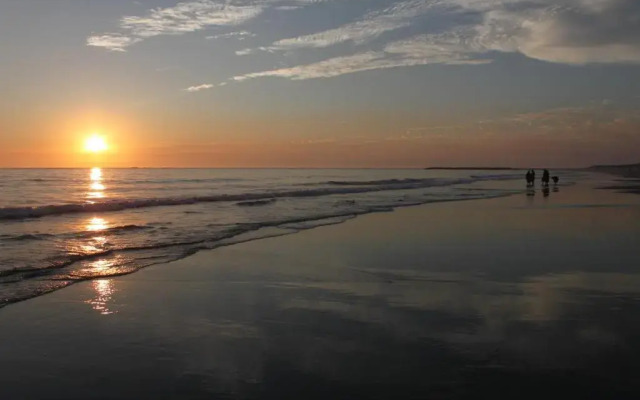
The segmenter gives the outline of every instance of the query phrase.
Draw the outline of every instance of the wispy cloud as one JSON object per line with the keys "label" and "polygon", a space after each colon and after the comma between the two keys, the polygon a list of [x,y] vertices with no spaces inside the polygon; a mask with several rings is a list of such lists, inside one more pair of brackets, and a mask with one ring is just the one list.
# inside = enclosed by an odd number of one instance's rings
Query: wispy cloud
{"label": "wispy cloud", "polygon": [[212,84],[200,84],[202,85],[192,86],[191,86],[185,89],[188,92],[196,92],[213,88],[215,86]]}
{"label": "wispy cloud", "polygon": [[247,38],[248,37],[253,37],[257,36],[255,34],[248,31],[238,31],[236,32],[232,32],[221,34],[206,36],[206,39],[210,40],[225,39],[230,39],[235,38],[239,40],[243,40]]}
{"label": "wispy cloud", "polygon": [[456,65],[489,63],[489,59],[480,57],[481,49],[477,49],[474,44],[467,41],[463,35],[454,32],[440,35],[420,35],[406,40],[393,42],[387,45],[383,51],[373,51],[360,53],[353,55],[333,58],[319,62],[305,65],[247,74],[234,77],[237,82],[262,77],[280,77],[298,80],[333,77],[345,74],[370,70],[432,64],[443,64]]}
{"label": "wispy cloud", "polygon": [[144,16],[125,16],[120,19],[119,26],[121,32],[112,34],[97,34],[87,38],[87,45],[118,51],[125,51],[126,47],[148,38],[163,35],[178,35],[201,30],[209,27],[220,26],[235,26],[240,25],[262,14],[267,7],[274,7],[283,10],[301,7],[307,5],[322,3],[331,0],[193,0],[179,3],[172,7],[152,9]]}
{"label": "wispy cloud", "polygon": [[95,35],[87,38],[87,45],[101,47],[111,50],[124,51],[126,47],[150,37],[162,35],[177,35],[200,30],[212,26],[232,26],[241,24],[261,14],[264,8],[264,2],[232,1],[220,2],[208,0],[201,0],[179,3],[173,7],[153,9],[143,16],[124,16],[119,23],[122,33],[114,34]]}
{"label": "wispy cloud", "polygon": [[[384,9],[370,12],[366,14],[359,20],[336,28],[313,34],[279,40],[267,47],[259,48],[268,51],[289,50],[303,48],[322,48],[349,41],[357,43],[364,43],[386,32],[409,26],[414,18],[424,13],[433,6],[440,3],[440,1],[411,0],[398,3]],[[238,52],[239,55],[252,53],[252,49],[246,49]]]}
{"label": "wispy cloud", "polygon": [[[550,62],[568,64],[609,63],[640,63],[640,2],[635,0],[441,0],[413,0],[400,2],[381,11],[370,12],[358,21],[318,33],[280,40],[259,50],[275,51],[308,48],[322,48],[349,41],[357,45],[363,44],[387,31],[395,30],[415,24],[416,17],[433,13],[450,22],[441,33],[424,34],[389,43],[380,51],[363,51],[310,64],[253,73],[235,77],[237,81],[261,77],[282,77],[296,80],[332,77],[354,72],[395,67],[434,64],[479,64],[492,62],[492,52],[519,53],[528,57]],[[240,56],[256,50],[247,49],[236,52]]]}
{"label": "wispy cloud", "polygon": [[410,127],[403,132],[388,137],[389,140],[430,140],[440,138],[454,139],[458,137],[468,138],[470,133],[476,138],[481,137],[485,138],[496,136],[515,139],[522,138],[544,138],[555,141],[567,141],[572,140],[576,143],[589,141],[596,142],[619,142],[636,143],[640,142],[640,137],[637,133],[640,126],[640,113],[636,107],[619,107],[612,103],[599,102],[585,105],[545,109],[540,111],[519,113],[497,118],[472,121],[449,125],[442,125]]}
{"label": "wispy cloud", "polygon": [[486,133],[497,133],[513,135],[525,135],[529,137],[548,137],[556,139],[594,140],[603,141],[633,139],[636,143],[640,137],[637,133],[640,126],[640,114],[636,107],[621,107],[611,103],[600,102],[582,106],[564,107],[549,109],[533,112],[522,113],[500,118],[478,121],[475,125]]}
{"label": "wispy cloud", "polygon": [[140,41],[142,39],[125,36],[119,34],[104,34],[100,35],[92,36],[87,39],[87,45],[89,46],[102,47],[112,51],[124,52],[125,48]]}

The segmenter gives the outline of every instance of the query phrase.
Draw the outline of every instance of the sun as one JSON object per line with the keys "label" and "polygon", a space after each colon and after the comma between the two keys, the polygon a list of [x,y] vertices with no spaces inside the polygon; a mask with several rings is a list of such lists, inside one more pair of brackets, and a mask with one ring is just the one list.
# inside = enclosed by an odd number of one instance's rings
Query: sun
{"label": "sun", "polygon": [[102,152],[108,149],[107,143],[103,137],[97,134],[94,134],[85,140],[85,150],[89,152],[96,153]]}

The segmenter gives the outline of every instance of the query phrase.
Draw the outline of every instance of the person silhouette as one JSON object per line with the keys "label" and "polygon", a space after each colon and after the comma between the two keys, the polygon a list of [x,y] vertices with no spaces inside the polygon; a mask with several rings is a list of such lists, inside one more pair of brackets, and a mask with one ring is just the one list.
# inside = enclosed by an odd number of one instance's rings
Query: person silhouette
{"label": "person silhouette", "polygon": [[543,174],[541,181],[544,187],[549,185],[549,171],[546,169],[544,169]]}
{"label": "person silhouette", "polygon": [[526,176],[527,180],[527,186],[534,186],[535,184],[535,170],[531,169],[527,172]]}

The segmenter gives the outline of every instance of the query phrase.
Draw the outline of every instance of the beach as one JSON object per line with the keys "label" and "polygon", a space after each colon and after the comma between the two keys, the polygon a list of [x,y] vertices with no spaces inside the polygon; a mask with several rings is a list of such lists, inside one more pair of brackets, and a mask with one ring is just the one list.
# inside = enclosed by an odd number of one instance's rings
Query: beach
{"label": "beach", "polygon": [[339,224],[202,251],[174,263],[154,265],[131,275],[88,281],[0,309],[1,347],[0,399],[173,399],[478,398],[484,396],[590,398],[638,398],[640,385],[635,376],[640,366],[640,312],[639,233],[640,196],[579,184],[544,193],[540,190],[492,199],[435,203],[361,216]]}

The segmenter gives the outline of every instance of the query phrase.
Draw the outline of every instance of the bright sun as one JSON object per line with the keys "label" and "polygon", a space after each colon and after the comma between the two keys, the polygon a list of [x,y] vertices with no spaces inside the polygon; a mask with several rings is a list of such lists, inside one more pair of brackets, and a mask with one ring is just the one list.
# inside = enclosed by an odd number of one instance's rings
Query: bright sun
{"label": "bright sun", "polygon": [[91,152],[96,153],[104,151],[108,148],[107,144],[103,137],[96,134],[94,134],[85,140],[85,150]]}

